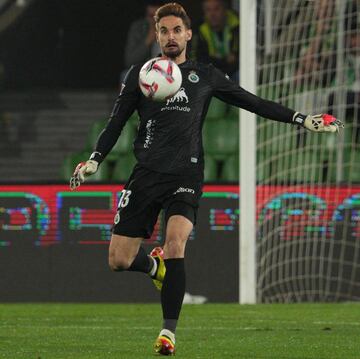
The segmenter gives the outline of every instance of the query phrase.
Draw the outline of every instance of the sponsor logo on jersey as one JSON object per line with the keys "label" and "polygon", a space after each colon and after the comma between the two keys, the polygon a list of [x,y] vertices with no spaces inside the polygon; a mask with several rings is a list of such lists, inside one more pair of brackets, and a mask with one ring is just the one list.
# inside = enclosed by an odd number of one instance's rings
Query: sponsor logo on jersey
{"label": "sponsor logo on jersey", "polygon": [[155,120],[150,119],[150,120],[147,121],[146,126],[146,133],[145,137],[144,148],[149,148],[153,141],[154,135],[154,130]]}
{"label": "sponsor logo on jersey", "polygon": [[193,189],[189,188],[179,187],[174,193],[174,195],[178,193],[188,193],[195,194],[195,191]]}
{"label": "sponsor logo on jersey", "polygon": [[179,102],[177,103],[182,102],[188,103],[189,102],[188,97],[186,93],[184,87],[180,88],[178,92],[171,98],[167,100],[166,106],[168,106],[170,103]]}
{"label": "sponsor logo on jersey", "polygon": [[198,83],[199,81],[199,77],[196,73],[195,71],[190,71],[188,76],[188,80],[193,83]]}
{"label": "sponsor logo on jersey", "polygon": [[[190,107],[186,106],[180,106],[180,104],[187,103],[189,102],[189,99],[186,93],[185,88],[181,87],[179,90],[173,97],[167,100],[166,105],[166,106],[161,108],[161,111],[166,111],[164,110],[171,111],[177,111],[190,112]],[[179,105],[174,104],[174,103],[178,103]]]}

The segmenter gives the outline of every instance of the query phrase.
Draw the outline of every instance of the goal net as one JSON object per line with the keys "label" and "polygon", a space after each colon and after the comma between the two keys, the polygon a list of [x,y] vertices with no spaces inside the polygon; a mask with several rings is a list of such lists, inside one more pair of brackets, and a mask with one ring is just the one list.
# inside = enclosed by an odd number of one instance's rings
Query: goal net
{"label": "goal net", "polygon": [[257,11],[257,95],[276,101],[305,114],[330,113],[345,122],[346,129],[339,134],[321,134],[311,133],[297,127],[257,118],[257,172],[257,239],[256,244],[257,302],[335,301],[360,299],[360,89],[360,0],[258,0]]}

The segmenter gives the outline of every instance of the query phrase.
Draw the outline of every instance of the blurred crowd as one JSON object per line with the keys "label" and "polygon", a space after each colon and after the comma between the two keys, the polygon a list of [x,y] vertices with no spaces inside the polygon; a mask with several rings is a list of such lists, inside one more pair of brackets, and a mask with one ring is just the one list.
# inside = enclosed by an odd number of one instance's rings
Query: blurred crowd
{"label": "blurred crowd", "polygon": [[[360,142],[360,49],[360,0],[345,0],[340,2],[335,0],[301,1],[289,4],[286,0],[277,0],[274,14],[283,6],[282,17],[272,17],[273,34],[270,51],[267,51],[265,44],[265,35],[260,33],[260,49],[258,53],[258,68],[260,68],[258,83],[267,87],[267,96],[275,95],[286,103],[291,98],[303,96],[314,110],[318,107],[327,112],[351,121],[355,130],[353,138],[356,142]],[[270,31],[266,27],[264,19],[259,19],[261,30]],[[271,64],[276,64],[276,75],[271,68]],[[269,84],[274,83],[276,78],[276,92]]]}

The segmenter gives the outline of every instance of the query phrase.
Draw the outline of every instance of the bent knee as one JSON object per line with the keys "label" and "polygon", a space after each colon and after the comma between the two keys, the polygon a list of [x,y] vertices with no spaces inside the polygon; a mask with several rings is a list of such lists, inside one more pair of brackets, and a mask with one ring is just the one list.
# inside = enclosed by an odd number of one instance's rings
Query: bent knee
{"label": "bent knee", "polygon": [[130,266],[132,261],[131,260],[131,259],[114,254],[110,253],[109,255],[109,259],[108,263],[111,270],[114,271],[123,271],[127,270]]}

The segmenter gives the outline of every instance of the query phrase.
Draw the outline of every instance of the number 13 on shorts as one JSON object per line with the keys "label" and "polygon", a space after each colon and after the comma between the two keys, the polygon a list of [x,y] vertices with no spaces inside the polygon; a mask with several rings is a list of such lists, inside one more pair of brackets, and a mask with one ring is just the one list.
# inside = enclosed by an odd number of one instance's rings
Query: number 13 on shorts
{"label": "number 13 on shorts", "polygon": [[125,189],[121,191],[121,193],[118,205],[116,214],[114,218],[114,223],[115,225],[119,223],[120,221],[120,213],[119,213],[121,209],[126,207],[129,203],[130,196],[132,192],[131,190],[127,190]]}
{"label": "number 13 on shorts", "polygon": [[119,200],[118,209],[124,208],[128,205],[130,198],[130,196],[132,192],[131,190],[127,190],[125,189],[121,191],[121,195]]}

